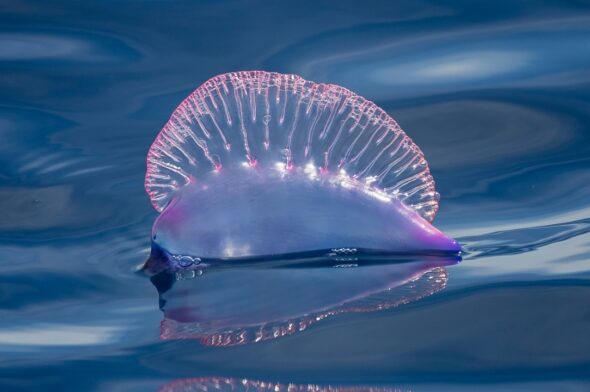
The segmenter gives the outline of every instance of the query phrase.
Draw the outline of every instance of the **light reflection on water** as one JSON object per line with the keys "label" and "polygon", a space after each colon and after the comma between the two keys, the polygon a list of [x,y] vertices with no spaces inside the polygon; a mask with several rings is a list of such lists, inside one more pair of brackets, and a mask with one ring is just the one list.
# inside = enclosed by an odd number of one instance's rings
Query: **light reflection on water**
{"label": "light reflection on water", "polygon": [[238,268],[200,268],[184,271],[164,271],[150,278],[159,293],[160,307],[164,314],[160,335],[162,340],[193,339],[206,346],[234,346],[251,344],[285,337],[300,333],[327,319],[349,313],[380,312],[420,300],[444,289],[448,279],[444,266],[455,264],[458,260],[451,258],[419,261],[373,260],[369,265],[367,260],[354,257],[320,266],[305,260],[294,260],[287,266],[274,266],[270,260],[267,265],[256,265]]}
{"label": "light reflection on water", "polygon": [[[590,145],[589,120],[590,10],[583,2],[498,2],[481,4],[374,1],[359,7],[358,2],[249,4],[221,2],[104,2],[78,7],[69,2],[7,2],[0,21],[0,207],[0,390],[155,390],[185,379],[266,380],[274,384],[368,386],[406,390],[493,389],[583,390],[589,387],[588,307],[590,268],[589,203]],[[158,293],[148,278],[137,270],[149,255],[149,233],[156,214],[143,190],[146,151],[160,127],[187,93],[213,75],[247,68],[297,73],[310,80],[342,84],[384,107],[424,151],[443,199],[435,225],[462,242],[466,251],[463,263],[445,266],[446,288],[375,312],[341,312],[292,335],[229,347],[206,346],[194,340],[161,340]],[[218,282],[199,303],[197,280],[176,285],[164,296],[188,291],[191,306],[209,304],[208,323],[221,314],[214,301],[233,301],[229,287],[239,292],[239,276],[224,272],[203,282]],[[279,305],[265,313],[290,311],[291,298],[284,291],[277,298]],[[301,282],[309,298],[323,298],[309,279]],[[249,270],[248,285],[265,285],[267,277]],[[244,297],[242,311],[255,311],[255,304]],[[334,290],[342,302],[350,294],[341,288]]]}
{"label": "light reflection on water", "polygon": [[204,378],[182,379],[166,385],[158,390],[158,392],[177,392],[201,391],[205,390],[210,391],[226,391],[224,390],[261,392],[265,391],[280,392],[284,391],[295,392],[313,391],[318,392],[401,392],[401,389],[375,386],[346,386],[324,385],[315,385],[311,384],[303,385],[299,385],[291,383],[287,384],[272,382],[242,379],[220,378],[210,377],[212,378]]}

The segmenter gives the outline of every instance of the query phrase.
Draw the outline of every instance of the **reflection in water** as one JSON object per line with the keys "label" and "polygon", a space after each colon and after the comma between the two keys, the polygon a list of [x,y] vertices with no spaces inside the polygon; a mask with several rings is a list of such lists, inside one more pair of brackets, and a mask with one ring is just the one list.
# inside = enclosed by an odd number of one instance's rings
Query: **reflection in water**
{"label": "reflection in water", "polygon": [[513,254],[519,254],[533,251],[539,248],[574,238],[586,234],[590,232],[590,218],[587,218],[568,222],[522,228],[518,229],[503,230],[476,236],[468,236],[461,238],[461,242],[467,244],[465,249],[470,258],[476,258]]}
{"label": "reflection in water", "polygon": [[285,391],[292,392],[392,392],[401,390],[396,388],[363,386],[342,386],[324,385],[304,384],[300,385],[296,384],[284,384],[273,382],[258,381],[254,380],[214,377],[205,377],[201,378],[193,378],[177,380],[166,385],[159,389],[158,392],[175,392],[206,391],[232,391],[237,392],[242,391],[261,392],[266,391],[281,392]]}
{"label": "reflection in water", "polygon": [[346,257],[332,260],[301,260],[297,262],[271,262],[243,267],[192,269],[179,272],[164,271],[153,276],[152,280],[160,295],[160,307],[164,314],[160,335],[161,339],[196,339],[209,346],[234,346],[274,339],[304,331],[313,324],[339,314],[379,311],[416,301],[443,289],[447,282],[447,273],[444,266],[458,262],[457,258],[445,259],[434,258],[417,261],[372,260]]}

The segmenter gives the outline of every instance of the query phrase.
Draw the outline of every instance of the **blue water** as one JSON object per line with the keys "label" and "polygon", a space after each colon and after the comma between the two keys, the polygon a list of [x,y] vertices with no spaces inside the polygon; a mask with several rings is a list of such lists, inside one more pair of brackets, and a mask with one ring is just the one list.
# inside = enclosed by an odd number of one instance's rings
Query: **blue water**
{"label": "blue water", "polygon": [[[590,390],[590,4],[584,1],[444,1],[279,1],[103,1],[99,2],[4,0],[0,6],[0,386],[1,391],[26,390],[119,391],[227,389],[248,386],[253,390],[274,390],[274,385],[375,386],[387,390]],[[149,255],[151,226],[157,215],[143,189],[146,150],[179,101],[211,75],[250,68],[298,74],[309,80],[341,84],[374,101],[388,111],[425,152],[441,195],[441,208],[434,224],[464,244],[463,262],[445,266],[443,282],[423,296],[396,291],[396,305],[371,312],[346,312],[321,320],[298,333],[230,347],[211,346],[194,339],[168,340],[160,338],[166,307],[157,293],[163,289],[137,270]],[[265,274],[248,270],[248,284],[266,285]],[[207,273],[179,279],[185,283],[212,282]],[[280,310],[288,312],[295,302],[283,297]],[[303,282],[306,296],[317,298],[312,285]],[[216,275],[221,287],[235,281]],[[242,297],[245,308],[255,304]]]}

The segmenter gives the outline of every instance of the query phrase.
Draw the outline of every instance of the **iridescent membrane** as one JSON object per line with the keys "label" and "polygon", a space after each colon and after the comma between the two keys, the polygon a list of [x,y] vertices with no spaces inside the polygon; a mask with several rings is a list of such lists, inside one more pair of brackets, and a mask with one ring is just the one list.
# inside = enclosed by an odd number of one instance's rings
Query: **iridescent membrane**
{"label": "iridescent membrane", "polygon": [[339,86],[310,82],[294,75],[252,71],[220,75],[206,82],[181,103],[157,137],[148,154],[145,187],[154,206],[161,214],[154,226],[152,239],[154,248],[167,254],[217,259],[288,254],[348,247],[360,250],[396,253],[460,252],[460,246],[430,224],[436,214],[439,196],[423,154],[392,118],[373,103]]}

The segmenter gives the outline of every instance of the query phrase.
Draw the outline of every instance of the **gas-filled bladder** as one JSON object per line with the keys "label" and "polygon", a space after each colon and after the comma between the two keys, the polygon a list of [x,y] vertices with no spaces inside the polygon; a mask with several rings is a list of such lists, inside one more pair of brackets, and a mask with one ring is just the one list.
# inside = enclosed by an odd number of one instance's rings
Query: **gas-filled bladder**
{"label": "gas-filled bladder", "polygon": [[459,254],[460,245],[431,225],[437,211],[439,197],[427,163],[422,152],[387,113],[373,103],[340,86],[310,82],[297,76],[259,71],[220,74],[204,83],[180,104],[158,135],[149,150],[145,186],[154,207],[160,212],[152,231],[153,252],[167,259],[171,265],[180,267],[209,260],[220,260],[327,252],[331,249],[348,248],[358,252],[392,254]]}

